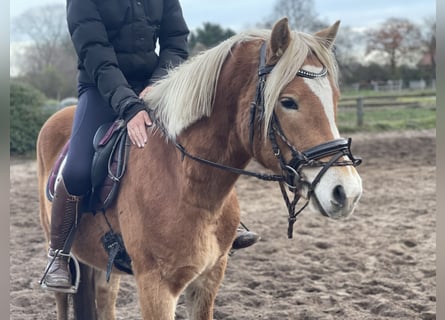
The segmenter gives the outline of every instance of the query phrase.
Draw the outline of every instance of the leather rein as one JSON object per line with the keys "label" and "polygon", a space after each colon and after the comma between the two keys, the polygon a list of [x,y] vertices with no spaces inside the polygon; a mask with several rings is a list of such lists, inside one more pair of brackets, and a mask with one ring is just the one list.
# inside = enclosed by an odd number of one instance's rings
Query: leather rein
{"label": "leather rein", "polygon": [[[273,112],[268,131],[268,136],[272,146],[272,150],[280,165],[283,174],[278,175],[259,173],[229,166],[198,157],[189,153],[179,142],[174,143],[182,155],[182,160],[186,157],[198,162],[239,175],[251,176],[262,180],[279,182],[281,192],[288,210],[288,239],[293,237],[293,226],[299,214],[306,208],[312,195],[316,196],[314,192],[315,188],[328,169],[333,166],[358,166],[362,162],[361,158],[353,156],[350,148],[351,144],[351,139],[340,138],[317,145],[304,151],[300,151],[288,140],[281,127],[275,112]],[[261,123],[264,118],[264,88],[267,76],[273,69],[275,65],[266,65],[266,42],[263,42],[260,52],[260,62],[258,72],[259,79],[257,84],[255,98],[250,107],[249,136],[252,155],[256,121],[261,128]],[[300,171],[306,167],[322,167],[312,182],[305,180]],[[324,67],[319,74],[302,69],[298,70],[297,76],[314,79],[323,77],[327,75],[327,69]],[[308,195],[306,201],[297,211],[296,206],[301,197],[298,192],[304,184],[308,187]],[[292,158],[288,162],[284,159],[283,154],[277,142],[278,137],[291,152]],[[320,159],[331,156],[330,161],[324,161]],[[290,191],[293,196],[291,200],[286,189]],[[349,160],[339,161],[345,155]]]}

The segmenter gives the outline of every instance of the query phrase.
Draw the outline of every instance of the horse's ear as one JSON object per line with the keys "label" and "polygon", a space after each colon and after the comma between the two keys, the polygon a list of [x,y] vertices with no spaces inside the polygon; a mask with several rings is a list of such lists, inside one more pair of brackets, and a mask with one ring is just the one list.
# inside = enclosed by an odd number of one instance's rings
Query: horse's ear
{"label": "horse's ear", "polygon": [[323,42],[327,48],[331,48],[332,47],[336,37],[339,28],[340,22],[340,20],[337,20],[333,25],[316,33],[315,32],[315,36],[319,37]]}
{"label": "horse's ear", "polygon": [[267,65],[272,65],[276,64],[287,48],[291,40],[291,32],[289,28],[288,22],[288,18],[286,17],[276,22],[272,29],[271,36],[268,47],[267,60]]}

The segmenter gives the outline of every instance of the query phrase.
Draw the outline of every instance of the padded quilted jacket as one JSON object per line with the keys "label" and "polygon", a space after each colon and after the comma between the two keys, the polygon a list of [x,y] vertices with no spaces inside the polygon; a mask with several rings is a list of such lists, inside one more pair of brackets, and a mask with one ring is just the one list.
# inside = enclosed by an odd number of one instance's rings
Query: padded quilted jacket
{"label": "padded quilted jacket", "polygon": [[[166,74],[166,69],[178,65],[188,57],[187,40],[189,31],[182,14],[182,10],[178,0],[67,0],[67,17],[68,27],[74,47],[78,56],[79,82],[92,83],[96,85],[102,95],[110,104],[116,112],[122,114],[129,111],[129,106],[133,106],[131,113],[135,113],[144,106],[134,107],[138,102],[137,94],[147,85]],[[157,41],[159,41],[159,56],[155,51]]]}

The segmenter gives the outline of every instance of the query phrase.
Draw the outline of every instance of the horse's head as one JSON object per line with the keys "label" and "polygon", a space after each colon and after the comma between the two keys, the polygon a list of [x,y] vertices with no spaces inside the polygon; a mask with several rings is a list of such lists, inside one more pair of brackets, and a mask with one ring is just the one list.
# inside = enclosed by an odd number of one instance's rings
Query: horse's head
{"label": "horse's head", "polygon": [[289,31],[287,19],[282,19],[276,23],[268,40],[264,42],[260,55],[259,81],[256,91],[256,102],[252,105],[250,115],[250,147],[254,157],[265,166],[285,176],[288,186],[304,198],[310,198],[312,206],[323,214],[333,218],[346,217],[352,213],[362,193],[361,179],[355,168],[361,161],[352,156],[350,149],[350,140],[341,138],[336,124],[336,116],[339,91],[337,84],[337,67],[332,49],[339,25],[339,21],[329,28],[312,35]]}
{"label": "horse's head", "polygon": [[[179,67],[169,72],[169,76],[158,82],[145,98],[155,119],[167,137],[173,141],[184,132],[179,140],[194,140],[188,146],[207,144],[210,137],[217,138],[220,144],[230,145],[229,139],[233,139],[231,149],[214,148],[224,154],[216,156],[210,147],[198,152],[202,156],[222,161],[222,156],[228,158],[236,150],[235,145],[245,152],[230,164],[237,166],[246,165],[251,155],[266,167],[278,173],[278,179],[284,179],[294,194],[306,197],[323,214],[337,219],[351,214],[362,193],[361,180],[355,168],[359,161],[352,156],[348,140],[340,138],[335,119],[339,92],[337,84],[337,67],[332,47],[340,23],[312,35],[289,31],[287,18],[277,21],[271,32],[259,31],[235,36],[189,60]],[[261,45],[259,73],[256,56]],[[249,111],[247,107],[253,96],[255,101]],[[232,123],[237,123],[235,131]]]}

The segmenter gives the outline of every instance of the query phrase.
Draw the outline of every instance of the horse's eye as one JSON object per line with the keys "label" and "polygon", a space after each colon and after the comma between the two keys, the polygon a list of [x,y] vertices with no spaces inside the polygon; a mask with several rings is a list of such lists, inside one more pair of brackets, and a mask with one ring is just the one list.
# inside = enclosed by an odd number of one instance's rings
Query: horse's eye
{"label": "horse's eye", "polygon": [[298,110],[298,106],[297,102],[290,98],[283,98],[280,100],[281,106],[287,109],[289,109]]}

